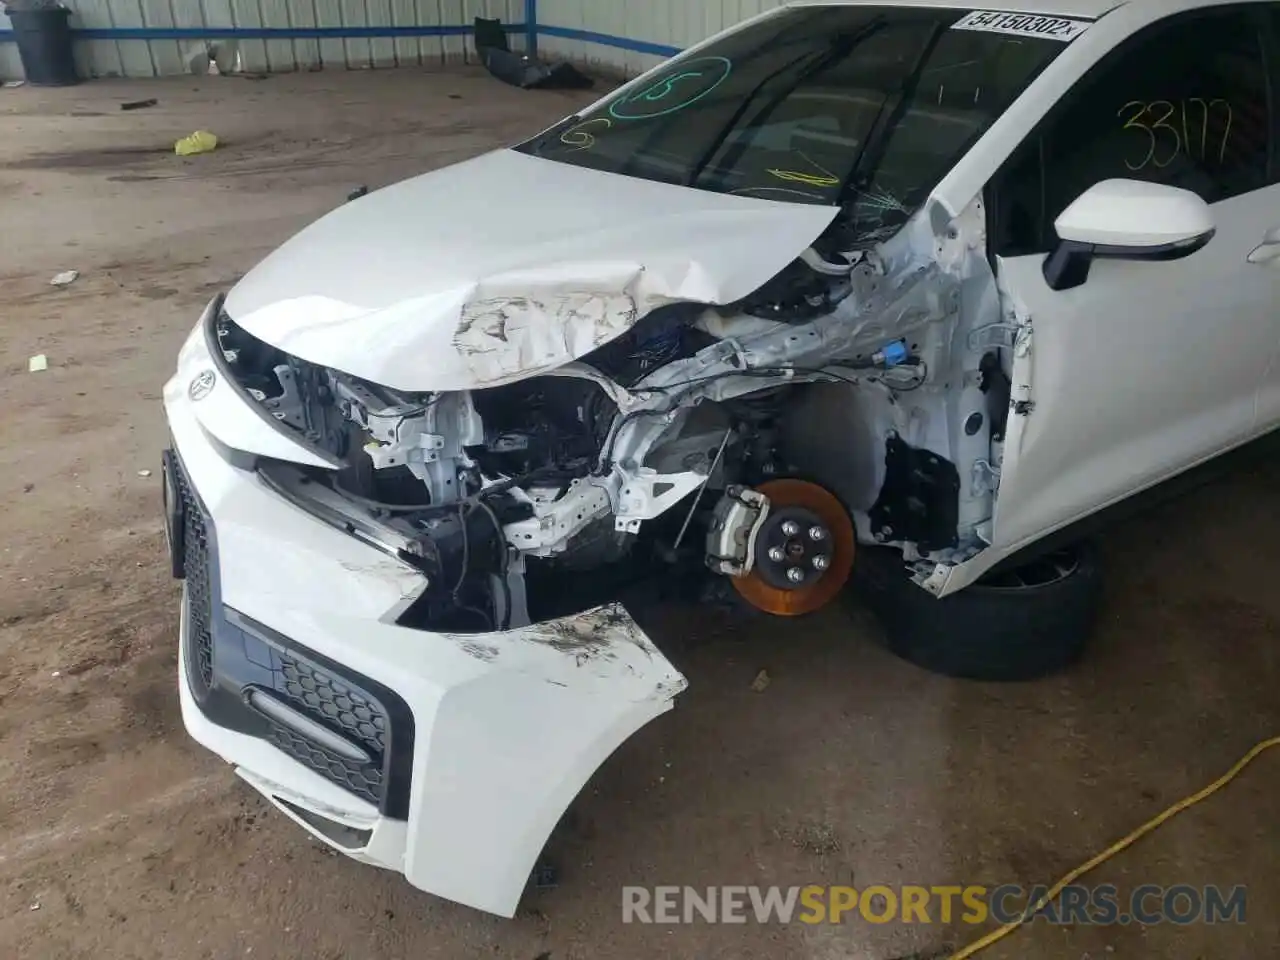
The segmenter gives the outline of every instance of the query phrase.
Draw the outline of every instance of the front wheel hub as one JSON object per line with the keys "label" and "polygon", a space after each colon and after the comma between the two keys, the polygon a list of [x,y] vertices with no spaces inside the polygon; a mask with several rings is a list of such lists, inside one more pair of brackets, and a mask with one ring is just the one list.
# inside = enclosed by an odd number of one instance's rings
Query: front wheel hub
{"label": "front wheel hub", "polygon": [[798,506],[780,506],[770,512],[757,537],[754,566],[764,581],[777,589],[797,590],[829,570],[830,536],[822,519],[812,510]]}
{"label": "front wheel hub", "polygon": [[752,606],[774,615],[791,616],[811,613],[834,599],[847,581],[853,564],[855,541],[853,524],[842,503],[826,489],[810,482],[797,480],[774,480],[754,488],[770,500],[770,512],[757,535],[751,573],[733,580],[735,588]]}

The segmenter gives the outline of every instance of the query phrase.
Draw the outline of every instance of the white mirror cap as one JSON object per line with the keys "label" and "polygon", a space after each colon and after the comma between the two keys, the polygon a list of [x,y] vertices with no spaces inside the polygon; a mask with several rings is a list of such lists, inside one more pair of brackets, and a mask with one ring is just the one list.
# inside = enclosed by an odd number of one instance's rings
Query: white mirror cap
{"label": "white mirror cap", "polygon": [[1055,222],[1055,228],[1061,240],[1118,247],[1147,248],[1194,243],[1214,231],[1212,214],[1207,203],[1194,192],[1166,185],[1123,179],[1113,179],[1097,183],[1066,208]]}

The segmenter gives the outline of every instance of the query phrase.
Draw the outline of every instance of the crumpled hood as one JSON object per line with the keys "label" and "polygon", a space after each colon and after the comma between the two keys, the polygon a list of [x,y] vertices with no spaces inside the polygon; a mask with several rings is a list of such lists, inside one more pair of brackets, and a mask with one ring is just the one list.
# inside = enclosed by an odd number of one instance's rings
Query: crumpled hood
{"label": "crumpled hood", "polygon": [[398,389],[410,391],[458,390],[502,384],[562,366],[621,334],[654,307],[682,299],[722,305],[743,298],[779,272],[817,238],[837,214],[834,207],[781,203],[713,193],[598,172],[503,150],[390,186],[332,211],[277,249],[239,282],[225,301],[229,315],[254,336],[304,359]]}

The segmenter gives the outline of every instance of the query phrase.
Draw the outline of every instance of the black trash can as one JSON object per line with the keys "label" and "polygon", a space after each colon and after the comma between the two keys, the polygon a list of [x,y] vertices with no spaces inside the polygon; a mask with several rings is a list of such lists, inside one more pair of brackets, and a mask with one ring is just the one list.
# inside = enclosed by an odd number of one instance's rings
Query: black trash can
{"label": "black trash can", "polygon": [[72,35],[68,20],[71,11],[65,7],[38,3],[8,5],[5,10],[10,19],[27,83],[39,86],[64,86],[79,83],[73,54]]}

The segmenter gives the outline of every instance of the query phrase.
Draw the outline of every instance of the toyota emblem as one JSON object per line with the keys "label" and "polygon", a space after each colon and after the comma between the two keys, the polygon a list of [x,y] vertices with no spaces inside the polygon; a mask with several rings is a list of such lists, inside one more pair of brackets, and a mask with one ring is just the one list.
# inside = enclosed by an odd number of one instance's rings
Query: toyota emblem
{"label": "toyota emblem", "polygon": [[211,393],[216,382],[216,376],[213,370],[204,370],[195,377],[191,382],[188,389],[188,394],[191,401],[199,401],[205,398]]}

